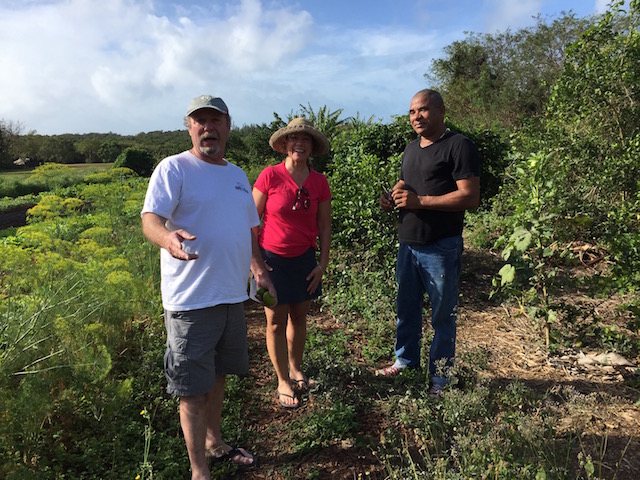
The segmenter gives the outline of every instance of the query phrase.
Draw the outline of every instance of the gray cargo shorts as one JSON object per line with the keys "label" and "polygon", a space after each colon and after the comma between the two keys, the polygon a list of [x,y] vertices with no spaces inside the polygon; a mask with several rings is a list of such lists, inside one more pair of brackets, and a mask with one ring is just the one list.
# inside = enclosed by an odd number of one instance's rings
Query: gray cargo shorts
{"label": "gray cargo shorts", "polygon": [[167,393],[178,396],[192,396],[206,393],[215,385],[216,376],[230,374],[244,375],[248,373],[247,329],[243,303],[237,304],[223,304],[212,307],[188,311],[165,311],[165,322],[167,334],[167,346],[164,358],[164,371],[168,382]]}

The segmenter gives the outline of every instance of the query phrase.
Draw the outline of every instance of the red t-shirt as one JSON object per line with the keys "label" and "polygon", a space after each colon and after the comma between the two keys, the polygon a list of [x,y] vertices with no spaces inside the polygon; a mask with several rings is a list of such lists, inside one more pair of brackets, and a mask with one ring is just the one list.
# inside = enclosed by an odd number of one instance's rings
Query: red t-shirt
{"label": "red t-shirt", "polygon": [[[262,248],[285,257],[295,257],[301,255],[311,247],[317,249],[316,240],[318,235],[317,216],[319,203],[330,200],[331,196],[329,185],[325,176],[311,169],[309,175],[302,186],[308,193],[308,210],[303,205],[307,197],[305,193],[301,193],[301,198],[298,202],[298,192],[299,188],[283,163],[265,168],[258,177],[253,186],[267,197],[259,235],[259,243]],[[295,203],[296,210],[292,209]]]}

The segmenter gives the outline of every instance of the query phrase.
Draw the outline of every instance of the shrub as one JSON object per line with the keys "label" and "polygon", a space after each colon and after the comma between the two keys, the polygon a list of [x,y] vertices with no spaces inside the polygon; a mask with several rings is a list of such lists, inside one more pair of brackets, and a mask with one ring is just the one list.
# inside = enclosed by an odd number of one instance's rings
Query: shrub
{"label": "shrub", "polygon": [[124,150],[117,158],[113,165],[113,168],[118,168],[125,167],[132,170],[142,177],[149,177],[153,171],[156,162],[151,154],[144,150],[130,147]]}

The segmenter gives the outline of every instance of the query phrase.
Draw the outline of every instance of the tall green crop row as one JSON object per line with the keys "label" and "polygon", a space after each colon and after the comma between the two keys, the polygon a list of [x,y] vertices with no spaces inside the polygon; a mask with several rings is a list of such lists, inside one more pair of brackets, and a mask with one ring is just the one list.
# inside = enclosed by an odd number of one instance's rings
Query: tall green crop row
{"label": "tall green crop row", "polygon": [[[125,412],[124,407],[136,408],[141,392],[135,391],[140,380],[135,372],[157,376],[160,351],[146,358],[142,353],[163,344],[159,339],[146,346],[144,342],[157,328],[140,328],[151,321],[149,315],[161,312],[157,291],[159,280],[157,250],[143,240],[139,224],[139,212],[146,186],[146,180],[132,176],[123,169],[114,169],[110,173],[87,179],[88,183],[44,194],[39,203],[29,210],[29,224],[0,241],[0,419],[0,475],[4,478],[53,478],[59,475],[70,475],[73,479],[92,472],[97,476],[108,467],[102,463],[109,457],[101,449],[120,447],[112,453],[121,466],[108,469],[115,474],[137,460],[142,447],[131,451],[129,447],[138,443],[138,431],[113,431],[119,417],[136,415],[133,411]],[[95,437],[95,431],[101,431],[100,440]],[[148,369],[146,361],[154,362]]]}

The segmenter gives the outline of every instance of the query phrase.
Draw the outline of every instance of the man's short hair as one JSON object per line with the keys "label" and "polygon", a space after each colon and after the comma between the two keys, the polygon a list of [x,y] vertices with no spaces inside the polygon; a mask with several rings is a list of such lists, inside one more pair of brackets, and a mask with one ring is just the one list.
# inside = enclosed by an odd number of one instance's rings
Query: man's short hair
{"label": "man's short hair", "polygon": [[444,105],[444,101],[442,95],[438,91],[430,89],[423,89],[416,93],[413,97],[423,96],[429,98],[429,103],[436,107],[440,107]]}

